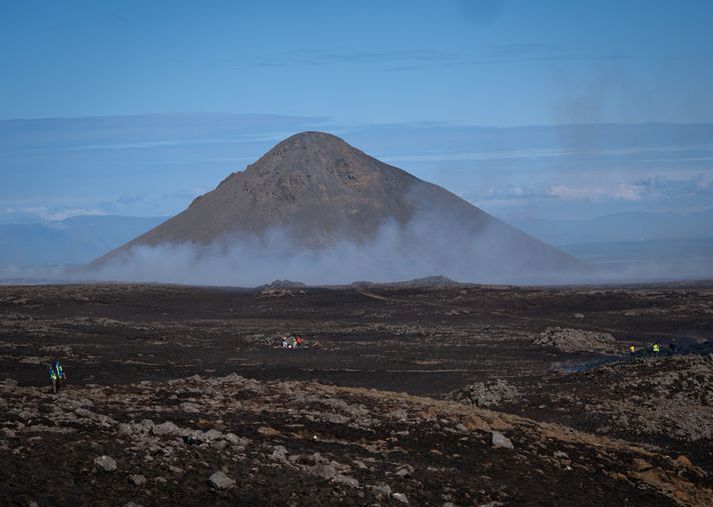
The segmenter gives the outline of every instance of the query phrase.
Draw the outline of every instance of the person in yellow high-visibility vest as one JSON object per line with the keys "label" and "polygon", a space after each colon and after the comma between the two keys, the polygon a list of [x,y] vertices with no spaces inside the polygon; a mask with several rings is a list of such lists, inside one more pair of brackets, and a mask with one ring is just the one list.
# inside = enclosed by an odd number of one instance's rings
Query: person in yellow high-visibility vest
{"label": "person in yellow high-visibility vest", "polygon": [[629,349],[630,355],[634,355],[636,351],[636,348],[633,344],[629,346]]}
{"label": "person in yellow high-visibility vest", "polygon": [[653,352],[655,353],[659,353],[660,351],[660,347],[658,343],[656,342],[655,342],[652,347]]}

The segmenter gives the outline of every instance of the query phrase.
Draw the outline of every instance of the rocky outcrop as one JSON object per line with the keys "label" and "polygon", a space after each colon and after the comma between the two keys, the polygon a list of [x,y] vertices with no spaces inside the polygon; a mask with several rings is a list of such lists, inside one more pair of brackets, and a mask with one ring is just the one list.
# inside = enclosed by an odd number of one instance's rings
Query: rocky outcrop
{"label": "rocky outcrop", "polygon": [[600,381],[606,379],[608,385],[607,396],[601,396],[587,404],[587,411],[592,414],[592,419],[601,421],[600,431],[618,430],[641,436],[649,435],[690,442],[713,440],[713,359],[703,356],[675,356],[662,358],[643,358],[630,363],[609,365],[582,375]]}
{"label": "rocky outcrop", "polygon": [[587,352],[616,353],[620,347],[618,347],[615,339],[610,333],[604,332],[598,332],[578,329],[555,327],[548,327],[535,338],[532,343],[540,346],[553,348],[558,351],[565,352]]}
{"label": "rocky outcrop", "polygon": [[520,394],[518,388],[502,379],[497,379],[493,381],[476,382],[467,386],[455,394],[454,398],[458,401],[469,403],[481,407],[492,407],[500,405],[501,403],[515,400]]}

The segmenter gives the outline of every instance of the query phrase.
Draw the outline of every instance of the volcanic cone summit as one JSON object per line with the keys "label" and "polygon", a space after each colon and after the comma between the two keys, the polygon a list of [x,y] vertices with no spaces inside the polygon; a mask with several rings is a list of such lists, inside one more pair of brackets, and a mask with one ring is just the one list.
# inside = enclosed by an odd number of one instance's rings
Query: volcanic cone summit
{"label": "volcanic cone summit", "polygon": [[577,266],[577,261],[556,249],[509,226],[439,186],[423,181],[400,169],[384,163],[360,151],[334,135],[320,132],[304,132],[292,136],[279,143],[243,171],[232,173],[213,190],[195,199],[187,209],[148,232],[94,262],[100,265],[126,255],[133,247],[165,245],[225,245],[279,234],[283,245],[287,243],[296,250],[318,251],[348,244],[354,249],[371,248],[370,254],[375,260],[398,257],[401,263],[414,265],[413,276],[441,274],[464,280],[483,272],[490,275],[552,272]]}

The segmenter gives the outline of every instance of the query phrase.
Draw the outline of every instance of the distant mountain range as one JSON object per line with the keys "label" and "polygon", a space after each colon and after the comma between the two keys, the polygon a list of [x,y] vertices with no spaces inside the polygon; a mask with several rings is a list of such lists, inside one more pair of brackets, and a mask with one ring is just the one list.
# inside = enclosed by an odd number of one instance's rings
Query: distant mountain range
{"label": "distant mountain range", "polygon": [[527,219],[513,220],[512,223],[526,232],[552,244],[560,246],[584,243],[609,242],[635,242],[662,239],[684,239],[713,238],[713,208],[704,211],[686,214],[667,212],[627,212],[610,214],[591,219],[581,220],[555,220]]}
{"label": "distant mountain range", "polygon": [[18,266],[79,265],[87,262],[161,223],[166,218],[158,217],[92,216],[78,216],[59,221],[46,221],[34,223],[22,223],[0,224],[0,266]]}

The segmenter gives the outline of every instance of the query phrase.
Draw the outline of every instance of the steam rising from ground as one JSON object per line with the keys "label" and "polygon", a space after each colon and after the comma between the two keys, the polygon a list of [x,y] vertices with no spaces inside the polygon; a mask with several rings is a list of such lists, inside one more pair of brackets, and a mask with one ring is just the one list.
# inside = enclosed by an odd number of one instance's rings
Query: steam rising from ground
{"label": "steam rising from ground", "polygon": [[[310,284],[339,284],[362,280],[381,282],[406,280],[438,274],[458,280],[492,282],[509,281],[513,274],[522,272],[529,260],[529,256],[509,244],[530,239],[495,221],[491,224],[487,221],[475,233],[438,214],[425,212],[413,217],[404,227],[391,220],[381,226],[370,242],[344,241],[336,242],[331,238],[317,238],[317,242],[329,245],[318,249],[305,247],[304,238],[296,238],[292,230],[274,229],[261,236],[245,235],[226,237],[209,245],[193,244],[138,246],[111,257],[88,275],[93,279],[114,280],[175,282],[181,283],[256,286],[277,279],[297,280]],[[337,230],[333,237],[344,237]]]}
{"label": "steam rising from ground", "polygon": [[493,282],[503,280],[507,272],[508,258],[491,255],[496,238],[484,232],[478,240],[465,245],[453,243],[454,232],[447,227],[439,229],[439,237],[425,236],[424,231],[432,228],[423,222],[417,225],[412,221],[408,227],[401,227],[392,222],[383,225],[373,241],[366,243],[345,241],[318,249],[304,247],[283,230],[275,229],[261,237],[226,238],[210,245],[184,244],[177,245],[137,246],[89,274],[93,278],[111,280],[175,282],[193,284],[253,286],[279,279],[297,280],[310,284],[341,284],[361,280],[381,282],[405,280],[439,274],[455,279]]}
{"label": "steam rising from ground", "polygon": [[88,272],[72,275],[81,279],[239,286],[257,286],[278,279],[288,279],[314,285],[327,284],[345,284],[357,281],[390,282],[440,275],[462,282],[532,284],[605,283],[647,281],[713,277],[713,263],[708,259],[700,259],[699,263],[656,264],[650,263],[596,267],[574,262],[559,254],[550,256],[523,240],[521,236],[495,222],[485,224],[476,233],[436,214],[423,213],[403,227],[394,222],[385,222],[372,242],[362,243],[345,241],[319,249],[306,248],[281,229],[275,229],[262,236],[227,237],[210,245],[193,244],[137,246]]}

